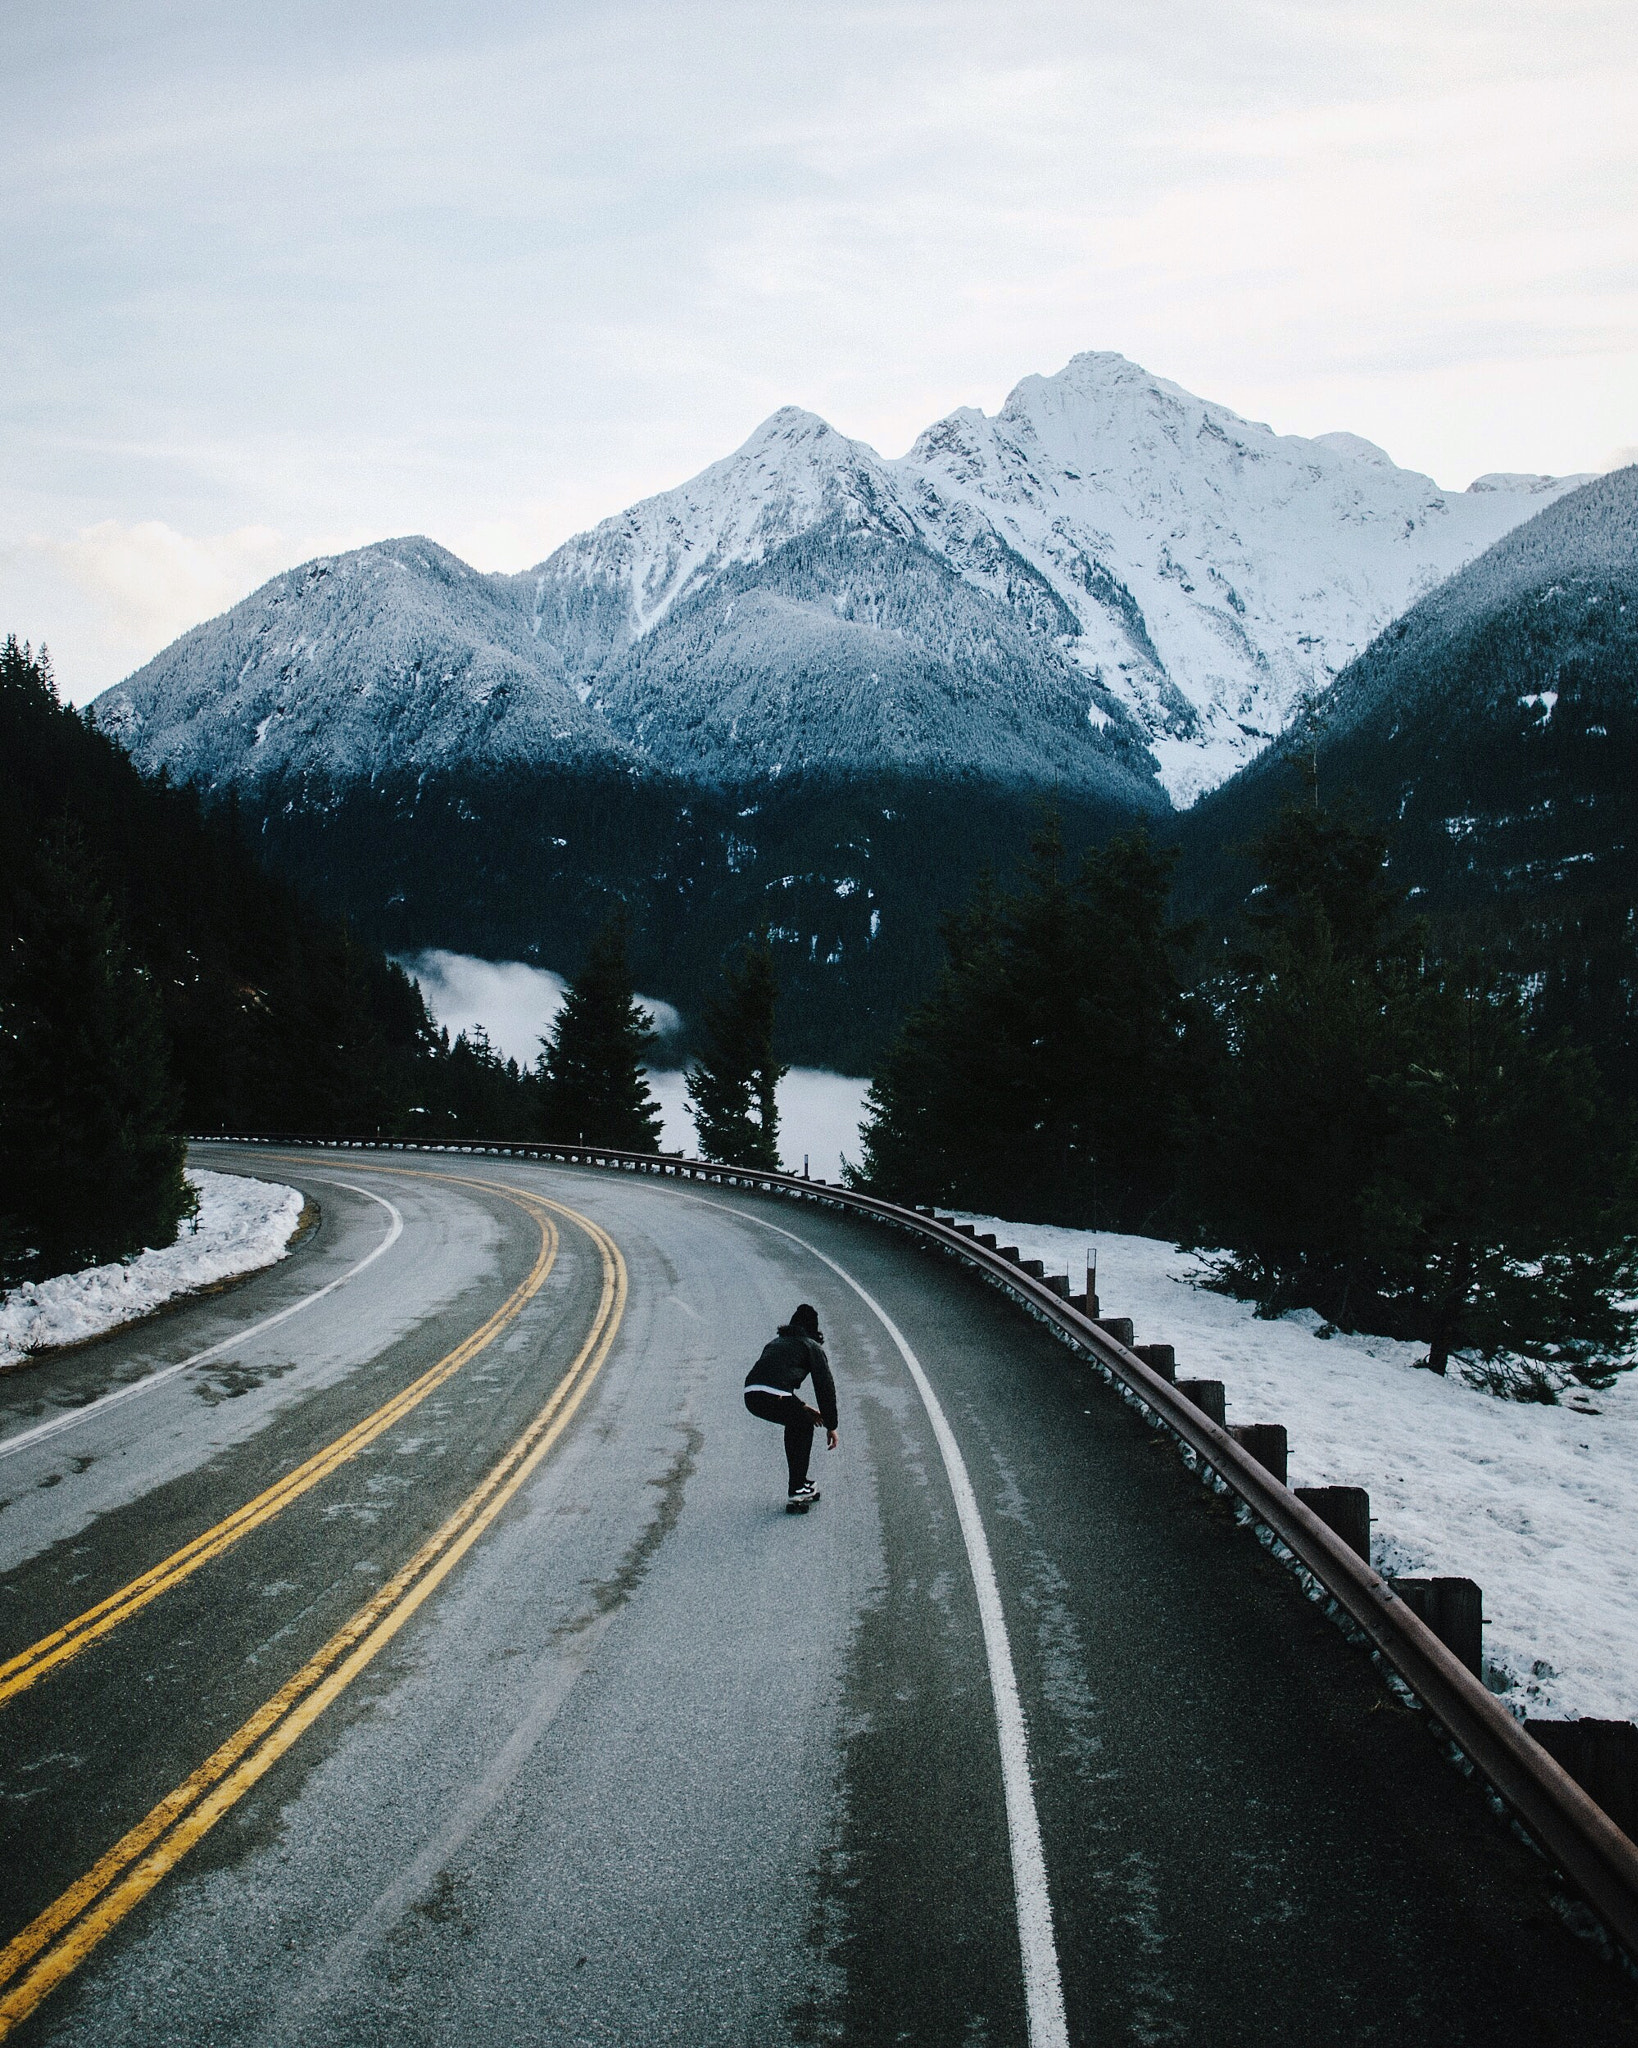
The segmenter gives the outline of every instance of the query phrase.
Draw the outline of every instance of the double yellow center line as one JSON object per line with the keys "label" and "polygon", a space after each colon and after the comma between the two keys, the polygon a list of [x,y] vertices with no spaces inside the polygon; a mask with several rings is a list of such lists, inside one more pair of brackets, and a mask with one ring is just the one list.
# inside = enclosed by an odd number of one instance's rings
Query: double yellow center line
{"label": "double yellow center line", "polygon": [[[0,1952],[0,2040],[10,2034],[154,1888],[371,1662],[478,1541],[552,1449],[580,1405],[611,1349],[626,1303],[627,1275],[619,1247],[596,1223],[558,1203],[474,1180],[463,1183],[523,1201],[543,1224],[542,1253],[524,1287],[537,1292],[555,1256],[556,1236],[542,1212],[551,1210],[582,1227],[601,1254],[602,1285],[598,1308],[583,1344],[551,1396],[495,1466],[418,1551],[317,1653],[203,1763]],[[520,1288],[460,1350],[467,1358],[521,1309]],[[98,1617],[144,1582],[136,1581],[88,1615]],[[404,1392],[412,1393],[445,1368],[447,1359]],[[193,1552],[191,1546],[154,1572],[158,1574]],[[375,1425],[385,1408],[358,1428]]]}
{"label": "double yellow center line", "polygon": [[0,1707],[271,1519],[394,1426],[490,1344],[538,1292],[554,1265],[559,1243],[557,1228],[545,1205],[532,1196],[507,1192],[537,1220],[541,1234],[540,1250],[528,1275],[499,1308],[458,1346],[382,1406],[239,1509],[106,1598],[0,1664]]}

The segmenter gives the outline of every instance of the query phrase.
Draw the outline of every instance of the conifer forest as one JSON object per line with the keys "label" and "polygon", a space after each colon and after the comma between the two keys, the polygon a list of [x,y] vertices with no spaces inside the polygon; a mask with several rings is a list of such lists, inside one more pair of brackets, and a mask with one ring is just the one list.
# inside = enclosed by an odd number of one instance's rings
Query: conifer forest
{"label": "conifer forest", "polygon": [[[1214,1251],[1218,1283],[1273,1313],[1303,1305],[1336,1323],[1424,1341],[1437,1371],[1457,1348],[1525,1348],[1596,1376],[1630,1341],[1636,1177],[1630,999],[1567,1003],[1575,929],[1550,971],[1471,919],[1429,910],[1392,855],[1393,834],[1355,801],[1321,802],[1315,755],[1264,779],[1261,807],[1229,809],[1238,836],[1214,869],[1195,839],[1141,825],[1099,834],[1040,798],[1026,856],[983,869],[965,904],[942,918],[940,959],[911,970],[874,1073],[852,1178],[892,1198],[1163,1237]],[[531,1065],[503,1058],[479,1028],[452,1038],[436,1026],[415,983],[371,942],[266,869],[233,805],[140,773],[115,741],[58,699],[47,661],[10,639],[0,657],[0,917],[0,1259],[6,1284],[166,1243],[189,1210],[182,1133],[233,1130],[583,1140],[638,1151],[658,1146],[659,1112],[646,1078],[656,1039],[634,989],[631,912],[617,899],[583,933],[566,1000]],[[688,1094],[702,1156],[734,1165],[778,1167],[781,1058],[813,1023],[781,1001],[781,957],[765,924],[721,949],[686,1028]],[[1225,871],[1238,885],[1214,896],[1201,877]]]}

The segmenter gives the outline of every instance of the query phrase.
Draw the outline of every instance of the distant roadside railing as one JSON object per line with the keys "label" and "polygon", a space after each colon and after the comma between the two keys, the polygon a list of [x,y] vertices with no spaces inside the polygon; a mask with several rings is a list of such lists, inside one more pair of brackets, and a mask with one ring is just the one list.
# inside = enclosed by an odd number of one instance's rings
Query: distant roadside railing
{"label": "distant roadside railing", "polygon": [[[909,1233],[979,1273],[1091,1362],[1103,1378],[1182,1444],[1202,1476],[1235,1496],[1271,1551],[1292,1568],[1337,1621],[1359,1633],[1427,1712],[1464,1767],[1476,1771],[1598,1916],[1631,1965],[1638,1964],[1638,1848],[1551,1754],[1514,1719],[1438,1633],[1348,1539],[1346,1518],[1316,1500],[1345,1531],[1334,1529],[1308,1501],[1258,1456],[1259,1430],[1247,1429],[1243,1443],[1189,1393],[1217,1383],[1174,1381],[1168,1346],[1133,1346],[1130,1322],[1100,1323],[1096,1299],[1069,1296],[1067,1282],[946,1218],[806,1177],[599,1146],[373,1138],[328,1138],[296,1133],[201,1133],[194,1142],[483,1157],[600,1169],[728,1187],[815,1203]],[[1434,1582],[1407,1582],[1406,1590],[1436,1623],[1439,1615],[1412,1588]]]}

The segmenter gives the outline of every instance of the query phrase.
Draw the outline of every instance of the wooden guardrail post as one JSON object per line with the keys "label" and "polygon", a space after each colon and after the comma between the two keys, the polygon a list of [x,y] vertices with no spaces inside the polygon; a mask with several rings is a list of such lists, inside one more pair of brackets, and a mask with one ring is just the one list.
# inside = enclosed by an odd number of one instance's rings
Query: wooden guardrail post
{"label": "wooden guardrail post", "polygon": [[1252,1457],[1283,1485],[1287,1483],[1288,1445],[1286,1427],[1278,1424],[1235,1425],[1229,1432]]}
{"label": "wooden guardrail post", "polygon": [[1175,1349],[1171,1344],[1150,1343],[1131,1346],[1137,1356],[1163,1379],[1170,1383],[1176,1384],[1176,1370]]}
{"label": "wooden guardrail post", "polygon": [[1565,1721],[1525,1719],[1525,1731],[1541,1745],[1630,1838],[1638,1841],[1638,1727],[1630,1721],[1585,1718]]}
{"label": "wooden guardrail post", "polygon": [[1368,1563],[1370,1559],[1370,1527],[1369,1494],[1363,1487],[1339,1486],[1301,1487],[1295,1489],[1295,1497],[1309,1508],[1318,1518]]}
{"label": "wooden guardrail post", "polygon": [[1218,1380],[1200,1379],[1189,1379],[1176,1382],[1178,1392],[1221,1428],[1225,1426],[1226,1397],[1224,1383]]}
{"label": "wooden guardrail post", "polygon": [[1480,1587],[1469,1579],[1457,1577],[1407,1577],[1388,1580],[1394,1591],[1445,1646],[1476,1676],[1482,1676],[1482,1597]]}

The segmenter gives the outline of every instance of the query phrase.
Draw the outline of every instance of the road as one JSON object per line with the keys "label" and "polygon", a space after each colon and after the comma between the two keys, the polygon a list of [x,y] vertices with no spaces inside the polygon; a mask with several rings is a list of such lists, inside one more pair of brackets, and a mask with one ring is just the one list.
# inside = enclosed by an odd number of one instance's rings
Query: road
{"label": "road", "polygon": [[[924,2043],[1638,2043],[1632,1986],[1571,1930],[1553,1877],[1439,1756],[1420,1723],[1167,1448],[1061,1347],[981,1284],[872,1225],[732,1191],[483,1159],[210,1149],[199,1160],[300,1186],[321,1217],[287,1262],[233,1289],[0,1382],[0,2008],[0,2033],[57,2044]],[[811,1515],[786,1516],[779,1435],[743,1412],[743,1371],[799,1299],[817,1304],[837,1374],[843,1429]]]}

